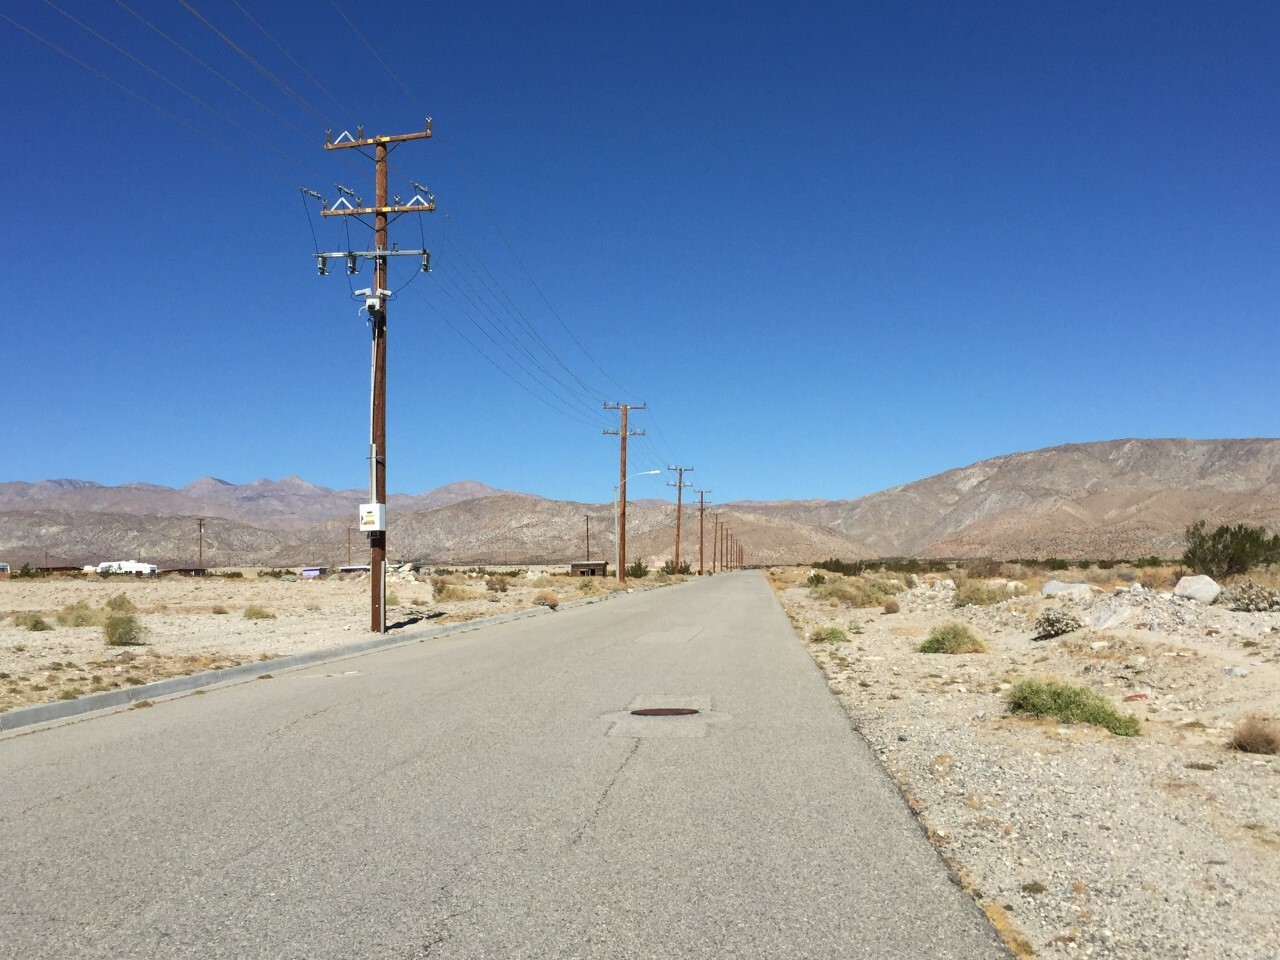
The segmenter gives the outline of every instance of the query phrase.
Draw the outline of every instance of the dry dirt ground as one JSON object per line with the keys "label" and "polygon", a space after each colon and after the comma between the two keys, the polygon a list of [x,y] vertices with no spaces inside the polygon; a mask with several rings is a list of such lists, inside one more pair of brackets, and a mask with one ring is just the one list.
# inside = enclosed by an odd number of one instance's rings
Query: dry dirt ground
{"label": "dry dirt ground", "polygon": [[[1280,613],[1239,613],[1175,598],[1164,588],[1146,591],[1126,582],[1102,583],[1091,596],[1077,601],[1043,598],[1034,582],[1026,594],[988,606],[955,607],[955,583],[939,575],[922,579],[895,597],[902,610],[858,609],[813,596],[805,569],[770,571],[781,602],[844,706],[918,814],[931,839],[1019,956],[1091,956],[1112,958],[1275,958],[1280,946],[1280,757],[1235,751],[1229,744],[1234,727],[1246,716],[1280,717]],[[1142,721],[1139,737],[1116,736],[1098,727],[1010,714],[1005,703],[1010,686],[1025,678],[1055,678],[1089,687]],[[917,648],[933,628],[948,621],[967,623],[988,643],[989,652],[957,655],[920,653]],[[1049,606],[1072,610],[1087,623],[1106,625],[1036,642],[1032,621]],[[808,642],[815,630],[835,625],[848,631],[848,642]]]}
{"label": "dry dirt ground", "polygon": [[[36,579],[0,579],[0,711],[186,674],[352,643],[368,638],[370,588],[367,576],[285,580],[259,576],[247,569],[241,579],[207,578],[55,577]],[[394,573],[388,577],[388,624],[424,621],[441,625],[533,607],[540,595],[549,593],[564,601],[617,590],[616,581],[557,575],[553,568],[541,568],[535,580],[525,576],[494,578],[510,585],[503,593],[488,589],[486,577],[459,572],[441,578],[411,573]],[[108,604],[122,595],[144,629],[142,646],[107,646],[101,621],[112,611]],[[653,577],[628,581],[628,587],[647,590],[667,581]],[[36,613],[50,629],[33,630],[27,625]],[[251,619],[255,607],[264,615]]]}

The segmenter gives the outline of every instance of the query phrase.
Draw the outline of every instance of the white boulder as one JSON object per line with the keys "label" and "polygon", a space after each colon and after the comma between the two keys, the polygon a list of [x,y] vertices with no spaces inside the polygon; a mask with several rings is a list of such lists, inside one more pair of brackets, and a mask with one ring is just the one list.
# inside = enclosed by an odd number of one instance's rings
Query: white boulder
{"label": "white boulder", "polygon": [[1092,597],[1095,589],[1092,585],[1085,583],[1069,583],[1056,580],[1050,580],[1043,586],[1042,591],[1043,596],[1055,596],[1080,600],[1086,600]]}
{"label": "white boulder", "polygon": [[1223,589],[1208,575],[1183,576],[1174,588],[1174,595],[1180,597],[1193,600],[1206,605],[1212,604],[1216,599]]}

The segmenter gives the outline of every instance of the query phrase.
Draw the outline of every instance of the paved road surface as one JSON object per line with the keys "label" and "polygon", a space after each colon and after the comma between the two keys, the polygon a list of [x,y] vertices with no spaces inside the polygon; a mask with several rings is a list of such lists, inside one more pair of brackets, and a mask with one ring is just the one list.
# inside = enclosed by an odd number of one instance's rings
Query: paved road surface
{"label": "paved road surface", "polygon": [[[813,666],[761,576],[744,572],[404,647],[0,740],[0,957],[450,960],[454,958],[931,958],[1006,958],[984,919],[946,871]],[[630,709],[676,704],[704,711],[686,718],[633,718]]]}

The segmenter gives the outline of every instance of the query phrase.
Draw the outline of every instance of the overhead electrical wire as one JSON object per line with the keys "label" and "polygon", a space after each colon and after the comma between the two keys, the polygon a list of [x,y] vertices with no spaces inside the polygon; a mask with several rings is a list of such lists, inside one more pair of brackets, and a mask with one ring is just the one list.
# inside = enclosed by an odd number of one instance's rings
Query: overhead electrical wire
{"label": "overhead electrical wire", "polygon": [[170,78],[124,48],[49,0],[41,0],[49,7],[103,43],[109,46],[117,52],[230,125],[251,137],[284,159],[296,164],[309,172],[313,172],[308,165],[296,157],[284,151],[225,113],[184,88]]}
{"label": "overhead electrical wire", "polygon": [[[486,218],[543,302],[561,327],[583,354],[610,383],[625,395],[632,395],[623,387],[596,361],[556,310],[537,283],[532,274],[491,214],[480,193],[474,186],[446,140],[444,149],[454,167],[467,184]],[[382,58],[345,13],[337,0],[331,0],[331,5],[392,79],[412,104],[425,113],[427,108]]]}
{"label": "overhead electrical wire", "polygon": [[278,50],[344,114],[350,116],[353,112],[325,87],[257,20],[252,16],[238,0],[230,0],[252,24],[267,37]]}
{"label": "overhead electrical wire", "polygon": [[261,170],[273,179],[294,185],[288,178],[251,157],[233,148],[209,132],[158,104],[61,47],[2,11],[0,17],[46,46],[156,111],[214,144],[229,154]]}

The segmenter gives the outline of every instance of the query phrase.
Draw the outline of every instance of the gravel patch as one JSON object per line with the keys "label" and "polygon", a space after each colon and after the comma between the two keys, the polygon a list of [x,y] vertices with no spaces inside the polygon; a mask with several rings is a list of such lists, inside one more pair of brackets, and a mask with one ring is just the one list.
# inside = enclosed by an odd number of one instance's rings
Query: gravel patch
{"label": "gravel patch", "polygon": [[[961,880],[1021,955],[1256,960],[1275,957],[1280,930],[1280,758],[1235,752],[1228,744],[1232,727],[1249,713],[1275,718],[1280,714],[1280,613],[1236,613],[1150,590],[1080,591],[1081,596],[1017,596],[994,605],[955,608],[955,585],[943,577],[919,581],[898,596],[900,613],[835,606],[811,598],[801,575],[776,574],[774,585],[801,638],[826,625],[840,625],[850,632],[849,642],[808,645],[849,715],[869,742]],[[1088,687],[1143,721],[1141,736],[1121,738],[1100,728],[1008,714],[1004,698],[1012,685],[1027,678],[1053,678]],[[990,653],[930,656],[916,650],[931,628],[948,621],[967,623],[988,643]],[[1049,608],[1071,613],[1086,627],[1038,641],[1034,622]]]}

